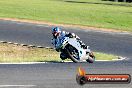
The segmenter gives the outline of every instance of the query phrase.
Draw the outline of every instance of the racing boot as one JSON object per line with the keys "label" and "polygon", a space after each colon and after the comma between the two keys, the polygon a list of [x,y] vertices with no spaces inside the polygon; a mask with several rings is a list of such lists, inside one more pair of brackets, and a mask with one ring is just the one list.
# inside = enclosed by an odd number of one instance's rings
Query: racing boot
{"label": "racing boot", "polygon": [[61,53],[60,56],[61,59],[63,60],[67,59],[67,56],[63,53]]}

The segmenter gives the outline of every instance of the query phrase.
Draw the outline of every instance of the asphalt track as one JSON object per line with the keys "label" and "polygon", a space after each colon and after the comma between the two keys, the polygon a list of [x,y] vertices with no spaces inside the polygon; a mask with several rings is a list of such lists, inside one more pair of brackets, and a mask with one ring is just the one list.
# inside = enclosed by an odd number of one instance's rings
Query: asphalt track
{"label": "asphalt track", "polygon": [[[104,73],[108,74],[111,73],[119,74],[123,73],[124,74],[128,74],[132,75],[132,35],[128,33],[116,33],[104,32],[88,30],[81,30],[77,28],[76,29],[70,28],[66,28],[62,27],[62,29],[72,32],[76,33],[86,44],[90,46],[92,50],[97,51],[104,52],[127,57],[128,59],[122,61],[100,62],[96,62],[92,64],[84,63],[76,63],[78,64],[72,63],[56,63],[36,64],[1,64],[0,67],[0,87],[3,88],[7,87],[12,88],[30,88],[28,87],[35,88],[86,88],[132,88],[131,82],[130,84],[87,84],[83,86],[81,86],[77,84],[75,78],[76,80],[77,69],[79,66],[83,67],[86,71],[86,72],[91,74]],[[10,21],[0,21],[0,40],[3,41],[15,42],[20,43],[38,45],[52,47],[52,46],[50,42],[51,37],[51,33],[50,29],[52,28],[51,26],[43,25],[39,25],[27,23],[14,22]]]}

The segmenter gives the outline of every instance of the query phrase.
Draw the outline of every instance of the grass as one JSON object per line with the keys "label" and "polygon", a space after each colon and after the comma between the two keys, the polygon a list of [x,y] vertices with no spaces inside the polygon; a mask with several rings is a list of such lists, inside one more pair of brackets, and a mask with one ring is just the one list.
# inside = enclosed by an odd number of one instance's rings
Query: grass
{"label": "grass", "polygon": [[[59,58],[59,54],[61,54],[52,49],[36,48],[29,48],[25,46],[24,47],[10,44],[2,43],[0,45],[0,62],[2,63],[11,62],[9,63],[18,62],[42,62],[46,61],[51,62],[59,62],[62,60]],[[107,54],[95,52],[96,58],[98,60],[111,60],[117,58],[117,56]]]}
{"label": "grass", "polygon": [[54,51],[56,50],[51,49],[35,48],[29,48],[25,46],[20,46],[9,44],[3,43],[5,44],[0,44],[0,62],[36,62],[51,61],[61,61],[61,59],[59,57],[59,53],[57,52]]}
{"label": "grass", "polygon": [[121,3],[105,1],[97,0],[0,0],[0,17],[3,18],[16,18],[23,19],[38,20],[48,22],[63,24],[70,24],[79,25],[96,27],[101,28],[108,28],[120,30],[124,31],[128,31],[132,32],[132,3]]}
{"label": "grass", "polygon": [[94,52],[96,57],[96,60],[107,60],[111,61],[118,58],[117,57],[117,56],[110,54],[102,53],[98,52]]}

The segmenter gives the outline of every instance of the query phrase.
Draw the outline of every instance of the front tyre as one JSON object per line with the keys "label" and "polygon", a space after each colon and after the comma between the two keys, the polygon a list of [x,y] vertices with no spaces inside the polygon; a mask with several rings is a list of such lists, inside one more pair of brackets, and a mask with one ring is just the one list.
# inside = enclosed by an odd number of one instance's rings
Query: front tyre
{"label": "front tyre", "polygon": [[70,59],[74,62],[76,63],[80,62],[78,50],[77,52],[77,49],[70,45],[69,45],[66,47],[67,53],[68,54]]}

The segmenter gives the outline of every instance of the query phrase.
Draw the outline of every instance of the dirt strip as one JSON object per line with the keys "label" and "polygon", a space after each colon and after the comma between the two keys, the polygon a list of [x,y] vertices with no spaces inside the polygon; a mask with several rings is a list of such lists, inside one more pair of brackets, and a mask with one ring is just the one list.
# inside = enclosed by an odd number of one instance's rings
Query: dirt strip
{"label": "dirt strip", "polygon": [[87,30],[87,29],[90,30],[88,29],[92,30],[99,31],[114,32],[128,32],[126,31],[125,31],[113,29],[99,28],[86,26],[76,25],[69,24],[71,25],[67,24],[57,24],[49,22],[43,21],[30,20],[26,19],[10,18],[0,18],[0,20],[14,21],[20,22],[24,22],[38,24],[43,24],[51,26],[57,26],[68,27],[75,28],[79,28]]}

